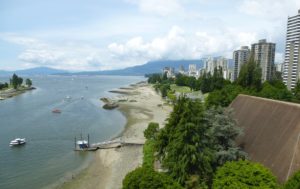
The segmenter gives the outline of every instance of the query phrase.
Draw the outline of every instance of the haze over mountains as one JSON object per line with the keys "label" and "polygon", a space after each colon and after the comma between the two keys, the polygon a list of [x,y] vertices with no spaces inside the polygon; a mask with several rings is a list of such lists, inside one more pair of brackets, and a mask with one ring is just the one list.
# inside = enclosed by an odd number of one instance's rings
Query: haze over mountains
{"label": "haze over mountains", "polygon": [[[96,71],[71,72],[71,71],[55,69],[47,67],[38,67],[24,70],[8,71],[1,71],[0,69],[0,75],[5,75],[3,76],[12,75],[14,72],[18,75],[120,75],[129,76],[127,75],[136,76],[140,76],[151,73],[160,73],[164,67],[174,67],[176,71],[182,65],[186,69],[188,69],[189,64],[196,64],[198,69],[203,67],[203,61],[201,60],[160,60],[158,61],[151,61],[141,65],[116,70]],[[231,67],[231,63],[230,62],[229,67]]]}

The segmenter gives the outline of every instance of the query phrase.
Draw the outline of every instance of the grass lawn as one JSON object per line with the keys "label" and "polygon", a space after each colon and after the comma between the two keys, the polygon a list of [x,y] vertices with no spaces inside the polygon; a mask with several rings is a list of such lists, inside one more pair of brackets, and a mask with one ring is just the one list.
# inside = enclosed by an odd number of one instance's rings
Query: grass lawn
{"label": "grass lawn", "polygon": [[183,93],[187,93],[191,92],[191,89],[189,87],[185,86],[178,86],[175,84],[173,84],[170,86],[172,91],[173,90],[176,92]]}

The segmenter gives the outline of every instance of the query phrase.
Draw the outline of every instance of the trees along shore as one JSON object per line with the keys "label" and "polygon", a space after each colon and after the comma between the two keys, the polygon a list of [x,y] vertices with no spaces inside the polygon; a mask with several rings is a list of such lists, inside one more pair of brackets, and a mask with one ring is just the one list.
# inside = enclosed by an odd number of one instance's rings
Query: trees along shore
{"label": "trees along shore", "polygon": [[0,96],[1,100],[15,96],[24,92],[28,90],[31,90],[35,88],[33,87],[32,86],[32,82],[31,80],[27,78],[25,81],[25,85],[23,84],[24,82],[23,78],[18,76],[15,74],[13,74],[13,75],[10,79],[9,85],[8,83],[1,83],[0,81]]}
{"label": "trees along shore", "polygon": [[[283,83],[280,74],[276,73],[271,81],[261,82],[261,70],[254,60],[250,59],[248,63],[243,66],[237,81],[233,82],[223,79],[221,68],[215,68],[214,74],[206,73],[197,79],[195,78],[179,74],[174,78],[167,78],[165,74],[156,74],[148,75],[148,82],[153,84],[154,88],[158,92],[165,98],[172,102],[173,106],[173,111],[170,115],[165,126],[160,130],[158,124],[150,123],[144,134],[147,140],[144,147],[144,162],[141,168],[138,168],[127,175],[123,182],[123,189],[134,188],[185,188],[189,189],[216,188],[240,189],[257,188],[272,188],[295,189],[300,187],[300,172],[298,172],[284,184],[280,185],[274,175],[265,167],[258,163],[251,162],[248,158],[246,153],[235,143],[235,139],[244,132],[237,125],[228,106],[235,98],[239,94],[245,94],[274,99],[299,103],[300,101],[300,81],[293,91],[289,91]],[[177,89],[172,86],[187,87],[192,91],[201,91],[207,96],[205,100],[189,99],[183,95],[179,97],[175,95]],[[155,161],[160,162],[162,167],[163,173],[155,171],[153,165]],[[149,183],[146,187],[145,182]]]}

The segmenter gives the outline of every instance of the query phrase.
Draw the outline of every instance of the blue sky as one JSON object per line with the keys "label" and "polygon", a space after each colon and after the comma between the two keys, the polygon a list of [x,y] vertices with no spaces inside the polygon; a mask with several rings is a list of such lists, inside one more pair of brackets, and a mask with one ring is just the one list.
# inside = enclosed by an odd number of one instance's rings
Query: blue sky
{"label": "blue sky", "polygon": [[41,1],[35,0],[0,0],[0,70],[7,70],[23,69],[40,66],[46,66],[60,69],[73,70],[101,70],[122,68],[134,65],[142,64],[149,60],[166,59],[198,59],[209,56],[224,56],[230,59],[233,51],[243,45],[248,45],[260,39],[264,38],[277,44],[276,61],[282,62],[284,51],[287,17],[296,15],[300,6],[300,0],[108,0],[45,0]]}

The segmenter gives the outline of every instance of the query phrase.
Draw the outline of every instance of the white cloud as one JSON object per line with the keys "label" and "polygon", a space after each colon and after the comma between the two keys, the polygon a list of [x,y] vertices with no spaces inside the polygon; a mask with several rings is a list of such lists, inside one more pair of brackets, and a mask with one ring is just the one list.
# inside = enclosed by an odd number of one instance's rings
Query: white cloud
{"label": "white cloud", "polygon": [[24,67],[31,66],[33,67],[38,66],[49,66],[54,68],[72,70],[89,70],[111,68],[111,66],[106,64],[102,63],[101,58],[101,50],[95,47],[89,45],[68,43],[62,44],[52,44],[44,42],[34,38],[21,36],[13,34],[1,34],[0,38],[9,42],[22,46],[25,49],[18,55],[18,59],[22,62]]}
{"label": "white cloud", "polygon": [[241,13],[245,13],[251,15],[261,17],[265,19],[271,19],[273,20],[285,18],[290,14],[290,16],[298,14],[297,13],[297,11],[300,7],[300,1],[298,0],[243,0],[241,4],[238,5],[238,8]]}
{"label": "white cloud", "polygon": [[200,31],[193,34],[186,34],[184,30],[177,26],[173,26],[165,37],[157,37],[147,42],[141,37],[136,37],[129,40],[125,44],[111,43],[108,47],[109,51],[115,59],[121,59],[124,61],[130,61],[137,60],[145,61],[161,59],[198,59],[204,56],[216,56],[222,55],[231,58],[233,50],[243,45],[248,45],[257,40],[255,33],[240,32],[230,29],[225,31],[213,32],[208,33],[204,31]]}
{"label": "white cloud", "polygon": [[182,6],[179,2],[178,0],[128,0],[126,1],[137,5],[142,12],[148,13],[152,13],[157,14],[163,16],[165,16],[183,11],[183,7]]}

